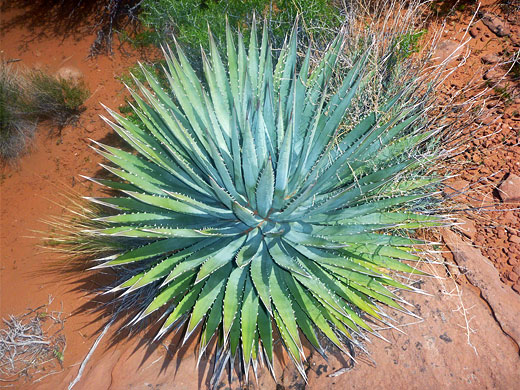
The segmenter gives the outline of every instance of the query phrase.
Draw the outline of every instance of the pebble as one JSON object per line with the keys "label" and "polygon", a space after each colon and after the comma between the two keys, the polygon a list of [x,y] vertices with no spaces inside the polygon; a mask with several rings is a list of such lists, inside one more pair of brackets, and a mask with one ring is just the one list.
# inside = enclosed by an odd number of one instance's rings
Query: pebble
{"label": "pebble", "polygon": [[83,73],[78,69],[74,67],[67,66],[67,67],[60,67],[56,73],[56,76],[63,79],[77,83],[78,82],[83,78]]}
{"label": "pebble", "polygon": [[472,27],[469,32],[472,37],[475,38],[479,37],[480,33],[480,28],[478,27]]}
{"label": "pebble", "polygon": [[510,174],[507,178],[499,187],[499,195],[503,203],[504,202],[520,202],[520,177],[514,174]]}
{"label": "pebble", "polygon": [[456,53],[460,52],[461,48],[458,42],[450,40],[444,40],[438,44],[433,56],[436,61],[440,62],[444,62],[447,58],[451,56],[451,60],[452,59],[456,58]]}
{"label": "pebble", "polygon": [[509,241],[516,244],[520,244],[520,237],[516,235],[512,235],[509,237]]}
{"label": "pebble", "polygon": [[500,37],[508,36],[512,33],[507,23],[497,16],[488,12],[484,12],[480,14],[482,22],[496,35]]}
{"label": "pebble", "polygon": [[483,77],[484,79],[485,80],[493,82],[497,82],[503,77],[505,73],[499,69],[498,69],[495,67],[493,67],[486,72]]}
{"label": "pebble", "polygon": [[482,63],[487,64],[495,64],[499,62],[500,62],[501,59],[497,55],[492,53],[488,53],[481,57],[481,59]]}

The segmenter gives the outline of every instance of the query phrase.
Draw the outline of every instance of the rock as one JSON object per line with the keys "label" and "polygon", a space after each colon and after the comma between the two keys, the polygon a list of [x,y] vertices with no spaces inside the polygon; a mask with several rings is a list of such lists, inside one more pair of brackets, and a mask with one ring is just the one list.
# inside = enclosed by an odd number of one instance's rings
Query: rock
{"label": "rock", "polygon": [[520,29],[516,29],[514,30],[510,37],[512,44],[517,47],[520,46]]}
{"label": "rock", "polygon": [[498,82],[504,77],[505,73],[500,69],[496,67],[493,67],[486,72],[483,77],[484,80],[489,81],[494,83]]}
{"label": "rock", "polygon": [[510,281],[515,282],[519,279],[519,277],[515,272],[511,271],[510,271],[507,276]]}
{"label": "rock", "polygon": [[83,73],[78,69],[74,67],[70,67],[69,66],[65,67],[61,67],[56,73],[57,77],[77,83],[83,78]]}
{"label": "rock", "polygon": [[[458,286],[462,293],[462,301],[452,306],[455,302],[435,289],[437,281],[427,281],[424,285],[425,290],[434,295],[426,299],[420,294],[405,297],[412,299],[412,303],[420,309],[420,314],[424,321],[404,328],[406,335],[393,330],[382,334],[390,343],[374,339],[368,346],[370,357],[375,363],[369,367],[364,361],[368,361],[363,353],[355,356],[359,363],[352,368],[348,358],[341,359],[330,352],[328,362],[316,352],[311,358],[308,371],[308,385],[304,387],[286,386],[285,389],[315,389],[326,390],[349,389],[462,389],[466,390],[489,389],[508,389],[508,386],[515,386],[520,375],[517,365],[520,360],[515,345],[502,332],[490,313],[486,314],[483,310],[487,305],[470,288]],[[502,357],[497,362],[494,356],[503,356],[496,348],[513,351],[512,361]],[[465,329],[463,317],[458,313],[467,309],[468,319],[472,318],[469,325],[471,330]],[[496,368],[508,373],[504,376],[493,372]],[[484,355],[491,350],[492,356]]]}
{"label": "rock", "polygon": [[509,237],[509,241],[516,244],[520,244],[520,237],[516,235],[512,235]]}
{"label": "rock", "polygon": [[483,256],[479,249],[473,247],[462,241],[458,235],[448,229],[444,229],[442,236],[447,245],[453,253],[455,262],[463,269],[465,269],[465,274],[471,284],[480,289],[482,297],[487,301],[502,329],[506,333],[520,346],[520,323],[517,318],[518,313],[520,313],[520,298],[500,282],[500,278],[498,272],[488,259]]}
{"label": "rock", "polygon": [[487,64],[495,64],[501,61],[500,57],[495,54],[491,53],[489,53],[481,57],[481,59],[482,63]]}
{"label": "rock", "polygon": [[462,48],[458,42],[450,40],[444,40],[438,44],[433,56],[435,60],[441,63],[450,57],[450,61],[455,58]]}
{"label": "rock", "polygon": [[480,28],[478,27],[472,27],[469,32],[472,37],[474,38],[478,38],[480,34]]}
{"label": "rock", "polygon": [[443,191],[444,195],[448,198],[455,201],[461,201],[466,198],[466,194],[470,189],[470,183],[465,180],[460,179],[453,182],[446,183]]}
{"label": "rock", "polygon": [[488,126],[492,124],[496,119],[496,117],[495,116],[488,113],[484,113],[481,117],[477,118],[477,121],[482,124],[486,126]]}
{"label": "rock", "polygon": [[508,177],[498,188],[500,197],[503,202],[520,202],[520,177],[514,174],[510,174]]}
{"label": "rock", "polygon": [[459,217],[457,220],[458,223],[457,228],[459,230],[467,237],[474,241],[477,232],[476,227],[474,221],[464,217]]}
{"label": "rock", "polygon": [[482,22],[495,34],[500,37],[507,36],[511,35],[511,31],[507,23],[497,16],[488,12],[484,12],[480,14]]}
{"label": "rock", "polygon": [[497,230],[497,236],[499,239],[503,239],[507,238],[506,232],[504,227],[498,227]]}
{"label": "rock", "polygon": [[482,162],[482,156],[478,155],[479,154],[474,154],[472,157],[472,161],[477,164],[478,164]]}

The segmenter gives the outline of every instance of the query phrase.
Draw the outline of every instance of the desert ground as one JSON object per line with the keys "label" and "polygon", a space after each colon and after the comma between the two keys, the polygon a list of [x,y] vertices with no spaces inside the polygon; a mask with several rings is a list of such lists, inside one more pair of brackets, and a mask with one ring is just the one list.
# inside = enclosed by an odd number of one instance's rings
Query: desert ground
{"label": "desert ground", "polygon": [[[464,151],[453,159],[451,173],[443,196],[460,205],[459,225],[439,231],[438,263],[426,266],[437,278],[423,278],[418,285],[424,294],[403,293],[421,319],[398,314],[402,330],[388,329],[382,333],[387,340],[373,339],[366,346],[371,356],[356,352],[356,363],[333,353],[326,362],[320,355],[311,352],[307,366],[308,384],[300,378],[287,356],[280,353],[276,385],[267,369],[259,368],[257,381],[250,382],[250,389],[515,389],[520,381],[520,82],[497,64],[520,49],[520,14],[508,13],[494,1],[482,1],[480,12],[495,15],[490,19],[477,17],[468,29],[473,14],[468,8],[449,16],[439,50],[440,57],[465,35],[468,40],[466,63],[446,81],[443,93],[449,95],[471,78],[498,81],[500,86],[489,100],[489,109]],[[70,273],[60,272],[55,254],[41,249],[41,233],[49,229],[44,220],[64,214],[63,204],[67,199],[60,194],[95,196],[101,190],[80,175],[95,176],[102,158],[88,147],[92,139],[111,144],[119,142],[110,129],[99,117],[104,111],[99,102],[116,109],[125,102],[126,90],[117,78],[144,55],[153,57],[156,53],[115,46],[112,55],[87,56],[96,33],[84,25],[69,31],[56,31],[51,20],[37,22],[30,4],[11,7],[1,14],[1,57],[31,68],[43,68],[52,73],[67,70],[85,79],[91,94],[77,123],[63,128],[59,135],[43,122],[29,151],[15,164],[2,165],[0,180],[1,201],[0,260],[0,318],[21,314],[45,304],[48,311],[61,313],[66,344],[62,360],[49,363],[43,372],[14,381],[0,381],[0,387],[16,389],[67,389],[82,368],[82,376],[73,389],[205,389],[208,385],[209,356],[198,364],[193,344],[179,348],[180,340],[174,336],[153,344],[147,331],[142,331],[132,335],[115,333],[116,326],[110,328],[85,365],[80,367],[108,320],[96,309],[100,303],[93,293],[106,275],[93,275],[86,270]],[[237,389],[243,386],[237,379],[225,377],[218,389]],[[462,61],[462,54],[453,60]]]}

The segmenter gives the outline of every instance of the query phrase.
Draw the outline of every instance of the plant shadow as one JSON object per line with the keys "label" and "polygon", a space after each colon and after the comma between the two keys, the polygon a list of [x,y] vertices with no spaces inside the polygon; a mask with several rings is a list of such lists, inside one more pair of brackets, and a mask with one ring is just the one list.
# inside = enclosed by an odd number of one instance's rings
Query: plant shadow
{"label": "plant shadow", "polygon": [[96,32],[96,38],[91,47],[91,55],[112,52],[112,43],[114,33],[129,27],[137,28],[137,17],[140,2],[136,0],[21,0],[17,1],[6,1],[0,6],[0,10],[5,16],[6,12],[17,13],[7,20],[2,21],[0,32],[5,33],[17,27],[22,27],[31,32],[31,36],[26,39],[25,43],[42,38],[50,34],[64,38],[72,37],[78,40],[85,38],[85,32]]}

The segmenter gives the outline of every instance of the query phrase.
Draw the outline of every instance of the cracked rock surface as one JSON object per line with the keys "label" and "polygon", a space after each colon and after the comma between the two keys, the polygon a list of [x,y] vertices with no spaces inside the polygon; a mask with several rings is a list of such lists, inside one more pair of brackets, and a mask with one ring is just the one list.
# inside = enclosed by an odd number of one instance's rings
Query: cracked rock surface
{"label": "cracked rock surface", "polygon": [[447,229],[442,232],[444,240],[454,255],[454,259],[471,284],[479,289],[483,299],[488,303],[494,315],[504,332],[513,339],[518,346],[520,346],[520,295],[513,292],[511,288],[501,283],[499,273],[489,260],[482,255],[480,250],[462,240],[458,235]]}

